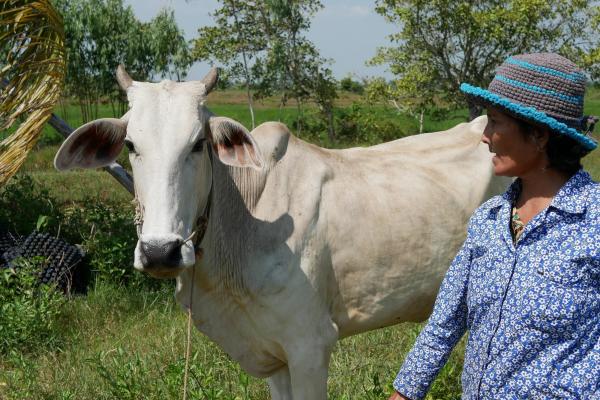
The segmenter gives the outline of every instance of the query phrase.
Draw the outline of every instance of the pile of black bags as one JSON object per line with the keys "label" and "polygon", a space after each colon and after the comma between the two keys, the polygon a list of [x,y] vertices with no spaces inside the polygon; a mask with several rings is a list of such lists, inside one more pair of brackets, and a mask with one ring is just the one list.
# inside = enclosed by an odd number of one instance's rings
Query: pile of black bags
{"label": "pile of black bags", "polygon": [[34,232],[25,237],[13,234],[0,228],[0,268],[13,268],[18,271],[20,264],[19,259],[36,260],[35,265],[39,267],[38,276],[41,284],[53,284],[66,294],[77,293],[85,293],[89,280],[89,268],[87,264],[84,251],[78,247],[68,243],[47,233]]}

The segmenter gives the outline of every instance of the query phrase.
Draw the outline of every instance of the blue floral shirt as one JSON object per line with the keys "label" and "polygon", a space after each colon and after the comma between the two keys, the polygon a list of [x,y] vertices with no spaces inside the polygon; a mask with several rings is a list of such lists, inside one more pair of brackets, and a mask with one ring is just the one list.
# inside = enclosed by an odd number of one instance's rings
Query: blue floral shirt
{"label": "blue floral shirt", "polygon": [[515,181],[504,195],[492,198],[477,209],[470,221],[466,240],[447,272],[439,292],[432,315],[405,361],[394,382],[395,390],[414,400],[423,398],[432,382],[465,330],[469,331],[462,376],[463,399],[600,399],[600,185],[592,181],[588,173],[580,170],[558,192],[548,208],[537,215],[528,223],[518,243],[514,246],[509,227],[512,205],[519,188],[519,181]]}

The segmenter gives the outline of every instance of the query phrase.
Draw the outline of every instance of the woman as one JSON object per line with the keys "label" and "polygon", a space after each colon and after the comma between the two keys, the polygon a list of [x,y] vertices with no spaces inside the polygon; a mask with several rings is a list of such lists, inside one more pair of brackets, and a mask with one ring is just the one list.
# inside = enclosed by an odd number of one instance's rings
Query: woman
{"label": "woman", "polygon": [[585,399],[600,398],[600,188],[581,167],[580,159],[598,145],[589,136],[596,119],[582,116],[586,78],[571,61],[556,54],[545,53],[511,56],[500,66],[495,77],[487,90],[463,84],[460,89],[475,103],[488,107],[488,121],[482,140],[494,155],[492,161],[495,175],[518,177],[504,195],[492,198],[476,210],[470,221],[466,240],[449,269],[440,289],[433,312],[394,381],[395,392],[389,399],[422,399],[464,331],[469,330],[462,377],[463,399]]}

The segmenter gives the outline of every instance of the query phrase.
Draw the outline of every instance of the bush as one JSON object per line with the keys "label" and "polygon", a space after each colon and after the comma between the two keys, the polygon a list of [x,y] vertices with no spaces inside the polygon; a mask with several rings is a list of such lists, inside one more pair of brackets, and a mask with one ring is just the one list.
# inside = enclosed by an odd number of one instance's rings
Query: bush
{"label": "bush", "polygon": [[19,174],[14,176],[0,192],[0,226],[12,232],[22,235],[28,234],[34,230],[43,228],[48,231],[56,233],[60,222],[62,218],[62,214],[56,205],[56,201],[52,198],[47,190],[37,185],[29,175]]}
{"label": "bush", "polygon": [[160,281],[149,278],[133,269],[133,255],[137,240],[136,230],[133,223],[134,215],[133,207],[123,207],[115,205],[86,201],[85,207],[75,206],[65,210],[64,230],[70,230],[69,234],[73,239],[78,238],[81,242],[89,258],[89,263],[95,279],[120,284],[130,285],[128,284],[141,285],[156,288],[161,285]]}
{"label": "bush", "polygon": [[337,129],[336,134],[339,140],[345,144],[360,145],[370,145],[393,140],[406,136],[406,131],[401,127],[399,123],[384,117],[370,108],[355,102],[351,107],[341,110],[336,116],[336,125]]}
{"label": "bush", "polygon": [[39,272],[44,261],[42,257],[15,260],[17,268],[0,269],[0,354],[31,351],[56,344],[59,340],[59,319],[63,312],[64,297],[53,285],[39,285]]}
{"label": "bush", "polygon": [[132,206],[108,203],[100,203],[94,198],[83,199],[82,203],[61,208],[57,206],[58,201],[51,196],[47,190],[37,183],[28,175],[19,174],[12,178],[8,185],[0,192],[0,227],[21,235],[27,235],[35,230],[47,232],[72,244],[81,244],[88,256],[89,264],[92,269],[92,281],[98,279],[118,284],[133,284],[156,288],[163,284],[133,270],[133,254],[137,240],[136,232],[133,222],[134,211]]}
{"label": "bush", "polygon": [[349,76],[340,80],[340,89],[345,91],[354,93],[361,94],[364,92],[364,86],[359,82],[355,81],[350,77]]}
{"label": "bush", "polygon": [[303,114],[297,115],[292,119],[288,121],[284,121],[296,135],[304,140],[314,143],[323,145],[324,138],[327,134],[327,125],[321,115],[307,110]]}

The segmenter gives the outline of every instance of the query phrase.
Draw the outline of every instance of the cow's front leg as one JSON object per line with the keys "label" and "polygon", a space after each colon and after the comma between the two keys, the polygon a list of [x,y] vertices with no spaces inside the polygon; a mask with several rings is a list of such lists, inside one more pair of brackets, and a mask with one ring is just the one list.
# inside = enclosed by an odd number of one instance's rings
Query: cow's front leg
{"label": "cow's front leg", "polygon": [[317,400],[327,400],[327,388],[328,370],[330,358],[335,342],[333,341],[325,343],[317,341],[306,341],[288,352],[288,367],[290,372],[292,391],[292,398],[295,400],[310,399]]}
{"label": "cow's front leg", "polygon": [[270,377],[268,379],[269,386],[272,400],[292,400],[292,394],[290,376],[289,370],[287,366],[285,366],[277,371],[277,372]]}

